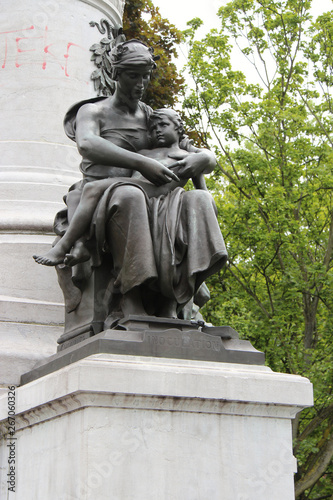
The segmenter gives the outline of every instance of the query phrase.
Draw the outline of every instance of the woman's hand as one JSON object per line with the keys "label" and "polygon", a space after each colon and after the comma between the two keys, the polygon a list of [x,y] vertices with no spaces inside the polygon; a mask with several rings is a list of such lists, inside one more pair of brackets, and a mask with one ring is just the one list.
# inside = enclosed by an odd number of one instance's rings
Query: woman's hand
{"label": "woman's hand", "polygon": [[195,177],[203,173],[210,173],[213,169],[216,163],[214,155],[209,151],[207,149],[187,155],[184,159],[183,153],[170,153],[168,157],[179,160],[173,164],[169,167],[177,174],[179,178],[183,179],[187,179]]}
{"label": "woman's hand", "polygon": [[154,159],[146,157],[143,157],[143,160],[140,165],[136,168],[144,177],[155,185],[160,186],[170,182],[173,180],[179,182],[180,180],[178,176],[167,167],[161,164],[161,163]]}

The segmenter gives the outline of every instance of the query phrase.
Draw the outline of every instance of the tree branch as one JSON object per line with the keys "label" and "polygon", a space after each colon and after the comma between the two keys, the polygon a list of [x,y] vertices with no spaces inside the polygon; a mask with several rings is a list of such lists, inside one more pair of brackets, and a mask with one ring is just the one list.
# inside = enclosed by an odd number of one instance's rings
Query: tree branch
{"label": "tree branch", "polygon": [[[229,265],[229,271],[236,280],[242,287],[256,302],[260,308],[269,319],[273,318],[272,317],[270,313],[267,310],[254,292],[240,279],[239,278],[236,273],[234,273],[230,267]],[[238,269],[236,265],[229,261],[230,265],[233,265],[238,272]]]}
{"label": "tree branch", "polygon": [[301,442],[309,436],[313,432],[328,418],[332,416],[333,412],[333,403],[327,407],[320,410],[316,417],[314,417],[301,433],[297,439],[297,444],[294,448],[294,453],[297,453],[301,444]]}
{"label": "tree branch", "polygon": [[333,433],[331,433],[330,437],[327,439],[320,449],[315,458],[314,462],[300,479],[296,482],[295,487],[295,495],[297,499],[301,494],[312,486],[323,475],[333,456]]}

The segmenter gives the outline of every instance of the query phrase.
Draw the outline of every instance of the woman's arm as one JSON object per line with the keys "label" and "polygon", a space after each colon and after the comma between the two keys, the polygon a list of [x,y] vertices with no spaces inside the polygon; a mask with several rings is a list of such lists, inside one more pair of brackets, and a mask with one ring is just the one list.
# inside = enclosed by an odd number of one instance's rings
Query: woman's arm
{"label": "woman's arm", "polygon": [[76,129],[76,140],[79,153],[85,158],[101,165],[114,165],[119,167],[138,171],[151,182],[158,186],[169,182],[173,179],[178,181],[178,177],[166,167],[159,162],[155,160],[124,149],[101,137],[100,134],[100,112],[95,104],[88,104],[81,107],[77,114]]}

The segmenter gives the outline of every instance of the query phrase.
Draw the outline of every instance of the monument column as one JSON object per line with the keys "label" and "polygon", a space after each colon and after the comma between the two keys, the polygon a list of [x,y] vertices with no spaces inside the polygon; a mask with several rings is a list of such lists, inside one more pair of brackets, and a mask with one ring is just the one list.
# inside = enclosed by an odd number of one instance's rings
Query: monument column
{"label": "monument column", "polygon": [[0,117],[0,270],[1,274],[0,295],[0,340],[2,347],[1,359],[0,386],[19,383],[20,374],[33,366],[36,361],[54,353],[57,339],[62,332],[63,313],[63,300],[54,269],[49,269],[35,264],[31,255],[49,248],[54,239],[52,228],[55,213],[64,206],[62,198],[70,185],[80,179],[79,166],[80,158],[73,143],[65,135],[62,125],[64,113],[75,102],[95,95],[90,75],[94,69],[89,48],[103,36],[96,29],[89,26],[90,21],[99,22],[103,18],[121,26],[124,0],[15,0],[3,0],[0,15]]}

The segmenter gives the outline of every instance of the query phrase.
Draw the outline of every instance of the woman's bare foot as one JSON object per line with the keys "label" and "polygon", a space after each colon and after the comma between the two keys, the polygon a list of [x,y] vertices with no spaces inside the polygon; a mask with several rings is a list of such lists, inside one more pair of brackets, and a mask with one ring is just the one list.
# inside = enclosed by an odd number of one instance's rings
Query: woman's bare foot
{"label": "woman's bare foot", "polygon": [[91,256],[90,252],[88,250],[85,246],[83,242],[80,241],[76,242],[71,252],[66,254],[63,263],[68,266],[72,266],[89,260]]}
{"label": "woman's bare foot", "polygon": [[48,266],[55,266],[64,262],[65,254],[61,248],[57,245],[56,246],[52,248],[44,255],[33,255],[33,257],[37,263]]}

